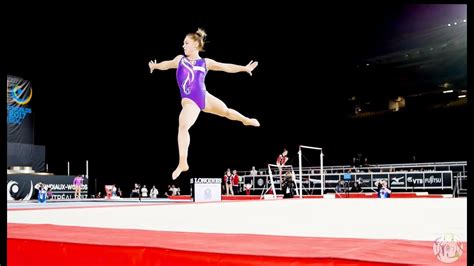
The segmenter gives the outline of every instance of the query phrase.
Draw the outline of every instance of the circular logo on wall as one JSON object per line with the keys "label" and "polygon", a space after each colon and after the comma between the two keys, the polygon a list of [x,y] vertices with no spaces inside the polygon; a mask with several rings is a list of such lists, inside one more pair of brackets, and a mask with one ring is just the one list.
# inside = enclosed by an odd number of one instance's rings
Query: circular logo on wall
{"label": "circular logo on wall", "polygon": [[11,92],[12,99],[18,104],[21,105],[25,105],[30,102],[30,101],[32,97],[32,89],[30,88],[23,88],[19,86],[15,86]]}
{"label": "circular logo on wall", "polygon": [[263,186],[264,182],[263,178],[259,178],[257,182],[257,183],[259,186]]}
{"label": "circular logo on wall", "polygon": [[212,197],[212,193],[211,189],[207,188],[206,190],[205,188],[204,194],[204,198],[207,199],[211,199]]}
{"label": "circular logo on wall", "polygon": [[24,183],[20,182],[20,184],[16,181],[10,180],[7,184],[7,200],[30,200],[33,194],[33,185],[32,181]]}
{"label": "circular logo on wall", "polygon": [[438,260],[445,263],[451,263],[456,261],[462,256],[463,250],[463,243],[453,234],[445,234],[435,240],[433,244],[433,251]]}

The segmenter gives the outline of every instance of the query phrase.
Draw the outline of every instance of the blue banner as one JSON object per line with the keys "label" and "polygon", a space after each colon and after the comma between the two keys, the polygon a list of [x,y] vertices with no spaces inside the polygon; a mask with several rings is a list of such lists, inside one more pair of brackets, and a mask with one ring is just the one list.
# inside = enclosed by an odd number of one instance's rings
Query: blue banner
{"label": "blue banner", "polygon": [[8,135],[7,142],[12,143],[34,144],[34,125],[32,107],[32,102],[33,92],[31,82],[20,77],[10,76],[7,76],[7,115]]}

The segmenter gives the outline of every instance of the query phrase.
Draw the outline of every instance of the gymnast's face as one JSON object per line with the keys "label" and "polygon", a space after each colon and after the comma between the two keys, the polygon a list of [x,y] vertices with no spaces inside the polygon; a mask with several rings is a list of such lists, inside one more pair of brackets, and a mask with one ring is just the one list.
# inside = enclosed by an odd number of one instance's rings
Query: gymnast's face
{"label": "gymnast's face", "polygon": [[184,39],[183,46],[184,52],[186,56],[190,56],[191,55],[197,51],[199,51],[198,48],[198,42],[192,39],[192,38],[188,36]]}

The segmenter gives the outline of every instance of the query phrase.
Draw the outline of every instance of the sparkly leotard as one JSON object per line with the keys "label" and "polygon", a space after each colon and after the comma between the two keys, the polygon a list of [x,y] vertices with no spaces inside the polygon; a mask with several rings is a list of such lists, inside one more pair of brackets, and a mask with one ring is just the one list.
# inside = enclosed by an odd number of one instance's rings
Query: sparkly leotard
{"label": "sparkly leotard", "polygon": [[195,102],[202,111],[205,107],[206,89],[204,81],[207,73],[207,69],[205,59],[203,58],[198,59],[193,62],[184,56],[180,60],[177,68],[176,75],[178,85],[180,89],[181,98],[188,98]]}

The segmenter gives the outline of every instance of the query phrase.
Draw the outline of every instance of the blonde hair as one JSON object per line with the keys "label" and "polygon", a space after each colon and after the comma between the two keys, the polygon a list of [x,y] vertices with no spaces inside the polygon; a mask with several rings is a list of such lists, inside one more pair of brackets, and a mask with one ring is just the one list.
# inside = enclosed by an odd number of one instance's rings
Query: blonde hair
{"label": "blonde hair", "polygon": [[198,42],[198,47],[200,51],[204,51],[203,47],[204,49],[205,40],[207,36],[206,32],[201,28],[197,28],[199,29],[194,33],[191,33],[187,34],[191,39]]}

